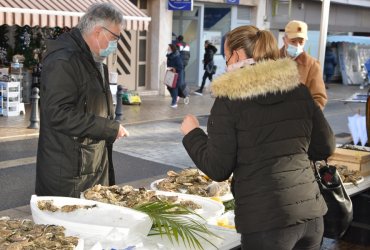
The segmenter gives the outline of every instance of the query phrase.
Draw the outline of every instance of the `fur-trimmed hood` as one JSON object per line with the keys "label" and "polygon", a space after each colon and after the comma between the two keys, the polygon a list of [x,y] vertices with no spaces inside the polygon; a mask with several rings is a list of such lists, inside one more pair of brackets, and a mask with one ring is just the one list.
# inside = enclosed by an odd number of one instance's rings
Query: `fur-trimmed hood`
{"label": "fur-trimmed hood", "polygon": [[282,58],[284,59],[261,61],[252,66],[248,66],[229,72],[228,72],[213,80],[211,87],[213,95],[217,97],[226,97],[232,100],[237,99],[246,99],[251,98],[269,93],[285,92],[293,89],[299,85],[299,75],[296,63],[292,60],[288,58]]}

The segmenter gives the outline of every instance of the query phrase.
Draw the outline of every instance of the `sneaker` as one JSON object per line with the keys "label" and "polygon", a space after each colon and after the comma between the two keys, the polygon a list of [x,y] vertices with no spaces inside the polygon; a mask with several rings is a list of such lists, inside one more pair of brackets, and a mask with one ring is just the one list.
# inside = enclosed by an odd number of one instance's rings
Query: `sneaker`
{"label": "sneaker", "polygon": [[176,104],[172,105],[171,104],[171,108],[177,108],[179,106]]}
{"label": "sneaker", "polygon": [[202,91],[199,89],[195,91],[194,94],[201,96],[203,96]]}
{"label": "sneaker", "polygon": [[189,104],[189,100],[190,102],[189,97],[185,97],[184,100],[184,104],[187,104],[185,105]]}

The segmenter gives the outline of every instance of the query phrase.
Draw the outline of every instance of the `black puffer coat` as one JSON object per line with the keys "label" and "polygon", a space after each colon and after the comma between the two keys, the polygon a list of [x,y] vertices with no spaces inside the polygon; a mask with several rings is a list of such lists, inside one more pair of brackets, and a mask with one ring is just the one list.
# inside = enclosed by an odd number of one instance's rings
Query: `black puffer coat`
{"label": "black puffer coat", "polygon": [[217,48],[211,44],[208,44],[206,48],[205,47],[205,51],[203,59],[204,66],[204,70],[206,70],[207,66],[208,65],[209,65],[208,67],[212,68],[214,64],[213,58],[217,51]]}
{"label": "black puffer coat", "polygon": [[61,35],[59,39],[54,41],[48,41],[46,54],[44,55],[40,102],[41,100],[40,113],[41,122],[37,156],[36,195],[49,195],[79,197],[80,192],[97,184],[108,185],[108,171],[109,167],[108,150],[116,138],[120,124],[113,120],[113,106],[109,83],[103,79],[93,59],[92,55],[79,30],[73,28],[71,32]]}
{"label": "black puffer coat", "polygon": [[309,158],[314,160],[325,159],[332,154],[335,146],[333,133],[321,110],[314,102],[307,88],[303,85],[298,84],[298,72],[295,63],[289,59],[281,59],[276,61],[266,61],[227,73],[214,80],[212,86],[212,92],[216,97],[208,122],[208,136],[199,128],[193,130],[184,137],[183,144],[197,167],[211,178],[217,181],[223,181],[227,179],[233,174],[232,190],[236,201],[235,220],[237,231],[245,234],[285,227],[323,216],[326,212],[327,208],[314,177]]}

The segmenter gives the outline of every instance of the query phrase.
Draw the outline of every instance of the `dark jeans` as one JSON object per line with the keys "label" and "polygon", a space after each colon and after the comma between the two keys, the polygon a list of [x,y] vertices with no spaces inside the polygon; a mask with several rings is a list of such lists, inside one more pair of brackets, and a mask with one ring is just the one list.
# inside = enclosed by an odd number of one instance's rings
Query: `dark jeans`
{"label": "dark jeans", "polygon": [[200,92],[202,92],[206,82],[206,80],[208,77],[211,82],[212,80],[213,74],[207,72],[207,70],[205,70],[204,73],[201,86],[200,88]]}
{"label": "dark jeans", "polygon": [[321,246],[322,239],[324,230],[323,218],[321,217],[306,222],[304,223],[291,226],[285,228],[268,231],[249,234],[242,234],[241,237],[242,249],[249,250],[319,250]]}
{"label": "dark jeans", "polygon": [[177,98],[179,91],[179,86],[176,86],[176,88],[171,88],[167,87],[167,89],[168,89],[170,93],[172,98],[171,105],[175,105],[177,102]]}
{"label": "dark jeans", "polygon": [[326,83],[330,83],[332,79],[333,75],[334,74],[326,74],[325,84]]}

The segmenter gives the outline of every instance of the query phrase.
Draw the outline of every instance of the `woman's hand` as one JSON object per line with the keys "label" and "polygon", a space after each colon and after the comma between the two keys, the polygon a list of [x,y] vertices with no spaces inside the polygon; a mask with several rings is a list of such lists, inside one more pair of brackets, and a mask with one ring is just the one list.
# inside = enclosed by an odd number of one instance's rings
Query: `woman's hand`
{"label": "woman's hand", "polygon": [[120,124],[118,133],[116,137],[116,139],[120,139],[126,136],[127,137],[129,136],[129,132]]}
{"label": "woman's hand", "polygon": [[181,125],[181,128],[180,128],[183,134],[186,135],[191,131],[194,129],[199,127],[199,122],[197,118],[193,115],[189,114],[190,115],[186,115]]}

